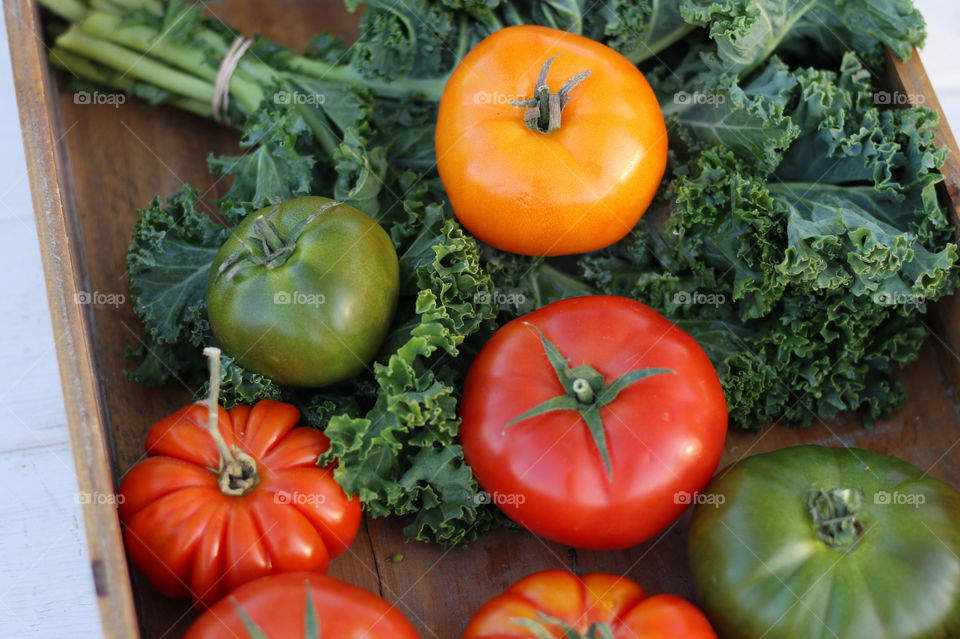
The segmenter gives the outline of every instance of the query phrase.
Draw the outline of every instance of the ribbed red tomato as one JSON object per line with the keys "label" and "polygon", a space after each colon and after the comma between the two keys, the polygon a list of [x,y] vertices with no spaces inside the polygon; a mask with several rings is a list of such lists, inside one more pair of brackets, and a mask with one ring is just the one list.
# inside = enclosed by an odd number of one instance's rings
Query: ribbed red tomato
{"label": "ribbed red tomato", "polygon": [[300,412],[292,405],[264,399],[252,407],[240,404],[228,412],[218,406],[218,429],[226,449],[219,447],[208,429],[208,405],[191,404],[152,426],[146,441],[147,458],[128,471],[119,488],[119,509],[126,549],[133,564],[164,594],[178,598],[189,597],[210,604],[246,582],[268,574],[303,570],[326,572],[331,557],[341,554],[355,538],[361,519],[360,500],[348,498],[334,479],[331,470],[316,466],[318,457],[329,448],[329,440],[318,430],[297,426]]}

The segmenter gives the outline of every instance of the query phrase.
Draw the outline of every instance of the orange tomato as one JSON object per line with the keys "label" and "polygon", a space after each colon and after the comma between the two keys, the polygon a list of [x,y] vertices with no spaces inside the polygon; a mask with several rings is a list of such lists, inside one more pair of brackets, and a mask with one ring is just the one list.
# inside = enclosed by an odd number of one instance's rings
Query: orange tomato
{"label": "orange tomato", "polygon": [[563,570],[550,570],[528,575],[482,606],[470,621],[460,639],[536,639],[540,637],[568,637],[628,639],[718,639],[707,619],[695,606],[678,596],[663,594],[649,597],[638,584],[627,578],[609,574],[593,573],[580,577]]}
{"label": "orange tomato", "polygon": [[[479,239],[499,249],[527,255],[562,255],[602,249],[625,236],[642,216],[652,200],[664,174],[668,145],[666,128],[657,99],[642,73],[622,55],[599,42],[563,31],[533,25],[504,28],[487,37],[465,56],[447,83],[440,102],[435,142],[439,172],[458,220]],[[557,96],[556,130],[549,131],[548,91]],[[585,70],[590,72],[563,97],[559,95],[564,84]],[[547,90],[536,90],[538,77],[547,62],[555,56],[545,77]],[[542,99],[534,106],[535,94]]]}

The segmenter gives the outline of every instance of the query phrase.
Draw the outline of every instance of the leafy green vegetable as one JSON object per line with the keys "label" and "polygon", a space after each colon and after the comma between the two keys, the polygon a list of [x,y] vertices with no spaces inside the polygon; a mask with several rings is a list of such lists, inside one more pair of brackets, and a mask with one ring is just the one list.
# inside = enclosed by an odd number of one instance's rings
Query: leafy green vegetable
{"label": "leafy green vegetable", "polygon": [[683,64],[673,73],[658,73],[653,78],[659,91],[664,114],[672,130],[686,146],[688,151],[702,151],[713,146],[722,146],[735,152],[738,157],[758,164],[758,168],[772,170],[780,164],[783,152],[799,135],[799,127],[785,114],[788,104],[795,94],[797,80],[786,65],[775,59],[741,88],[734,75],[718,75],[704,71],[698,60],[693,65]]}
{"label": "leafy green vegetable", "polygon": [[208,215],[195,209],[200,192],[186,186],[165,202],[156,196],[149,207],[140,211],[134,230],[134,239],[126,257],[134,312],[144,321],[147,339],[135,355],[142,358],[140,366],[129,374],[132,380],[151,385],[165,383],[172,377],[194,379],[190,373],[203,364],[200,349],[206,342],[209,332],[206,311],[205,291],[211,264],[220,246],[228,235],[228,230],[212,221]]}
{"label": "leafy green vegetable", "polygon": [[[479,330],[495,316],[492,306],[481,301],[490,290],[491,281],[481,268],[479,248],[437,204],[422,205],[429,189],[421,187],[403,204],[407,219],[391,227],[401,264],[401,279],[415,295],[416,325],[400,330],[402,343],[384,363],[375,363],[375,377],[379,387],[376,403],[363,417],[333,416],[324,430],[332,442],[326,461],[340,461],[334,475],[347,492],[358,494],[374,517],[394,513],[412,516],[405,530],[409,537],[435,539],[450,545],[472,540],[496,519],[496,510],[483,506],[474,498],[480,491],[456,441],[459,419],[456,414],[457,392],[464,370],[454,362],[465,337]],[[412,175],[405,175],[402,185],[411,188]]]}
{"label": "leafy green vegetable", "polygon": [[708,28],[711,37],[716,43],[716,51],[704,57],[707,65],[716,72],[741,74],[759,66],[782,45],[793,39],[807,39],[837,56],[851,48],[858,53],[868,53],[878,42],[886,45],[901,57],[909,57],[912,44],[920,46],[925,35],[923,17],[909,0],[888,0],[881,2],[870,0],[757,0],[750,2],[735,0],[681,0],[682,17],[691,24]]}
{"label": "leafy green vegetable", "polygon": [[302,140],[311,138],[311,132],[303,118],[292,109],[270,108],[268,101],[263,109],[256,110],[247,121],[240,147],[253,150],[238,156],[210,157],[208,162],[211,172],[227,175],[235,174],[236,178],[224,199],[228,201],[247,204],[253,209],[265,207],[276,199],[283,200],[310,194],[313,179],[312,170],[315,160],[312,156],[299,154],[298,147],[303,148]]}
{"label": "leafy green vegetable", "polygon": [[681,2],[674,0],[614,0],[607,4],[607,11],[611,16],[603,31],[603,37],[607,40],[607,44],[627,57],[634,63],[639,63],[657,55],[661,51],[690,33],[694,30],[694,26],[685,21],[680,11]]}
{"label": "leafy green vegetable", "polygon": [[[680,112],[671,120],[692,147],[702,149],[673,185],[669,221],[643,224],[623,243],[580,260],[583,276],[603,291],[634,296],[673,317],[703,345],[719,367],[733,421],[743,427],[757,427],[772,420],[805,424],[815,417],[829,418],[844,410],[861,410],[869,421],[889,413],[904,396],[893,376],[894,365],[914,358],[924,334],[914,320],[915,314],[957,286],[957,247],[951,241],[952,228],[934,193],[945,152],[934,144],[935,115],[926,109],[878,110],[873,103],[869,75],[852,54],[845,55],[839,73],[809,69],[790,72],[775,57],[743,90],[729,80],[705,79],[701,91],[720,86],[730,100],[708,114],[718,126],[705,126],[695,107]],[[746,134],[740,124],[752,119],[755,123]],[[722,117],[728,111],[742,117]]]}

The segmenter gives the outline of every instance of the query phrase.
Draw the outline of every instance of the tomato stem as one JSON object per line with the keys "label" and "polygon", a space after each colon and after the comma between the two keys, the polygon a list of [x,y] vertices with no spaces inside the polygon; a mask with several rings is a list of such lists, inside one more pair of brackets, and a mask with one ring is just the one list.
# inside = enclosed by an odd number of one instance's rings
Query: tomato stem
{"label": "tomato stem", "polygon": [[[271,269],[281,267],[295,250],[301,235],[309,224],[329,210],[343,204],[337,201],[329,201],[319,206],[318,209],[299,222],[285,233],[281,233],[271,218],[279,212],[280,204],[278,204],[266,215],[260,214],[252,220],[252,229],[246,236],[238,238],[244,250],[236,252],[222,261],[217,273],[217,277],[225,277],[228,281],[233,279],[240,271],[250,265],[261,266]],[[255,245],[259,239],[260,255],[251,245]]]}
{"label": "tomato stem", "polygon": [[253,232],[261,241],[264,255],[263,262],[266,267],[271,269],[284,263],[295,248],[295,242],[289,242],[283,239],[273,223],[261,214],[253,222]]}
{"label": "tomato stem", "polygon": [[522,617],[514,617],[510,621],[530,632],[538,639],[553,639],[556,635],[555,631],[551,630],[551,626],[558,628],[562,633],[563,639],[614,639],[613,629],[609,624],[602,622],[594,622],[582,633],[560,619],[540,612],[538,618],[534,619]]}
{"label": "tomato stem", "polygon": [[221,352],[219,348],[213,347],[207,347],[202,351],[208,360],[210,372],[208,396],[205,401],[208,409],[208,417],[206,427],[215,441],[222,462],[226,459],[233,460],[233,456],[218,428],[220,376],[220,360]]}
{"label": "tomato stem", "polygon": [[313,594],[309,580],[304,581],[306,591],[304,629],[304,639],[321,639],[321,626],[315,605]]}
{"label": "tomato stem", "polygon": [[590,70],[585,70],[580,72],[568,79],[557,93],[551,93],[546,81],[551,64],[558,56],[553,56],[547,60],[542,67],[534,87],[534,98],[519,100],[510,100],[509,104],[516,107],[525,109],[523,115],[526,127],[533,131],[548,134],[558,130],[561,126],[561,112],[570,99],[570,92],[586,78],[590,75]]}
{"label": "tomato stem", "polygon": [[595,396],[593,389],[588,381],[584,378],[577,377],[572,384],[572,389],[577,399],[580,403],[587,404],[593,403]]}
{"label": "tomato stem", "polygon": [[240,605],[236,598],[231,594],[229,598],[235,609],[237,614],[244,626],[251,639],[269,639],[265,632],[253,621]]}
{"label": "tomato stem", "polygon": [[[322,639],[320,619],[316,607],[310,581],[306,579],[304,580],[305,590],[304,639]],[[251,639],[269,639],[268,635],[255,623],[243,609],[235,597],[231,594],[229,598]]]}
{"label": "tomato stem", "polygon": [[813,488],[808,497],[808,509],[811,515],[816,533],[830,547],[839,550],[847,550],[856,545],[864,533],[864,527],[858,516],[862,508],[863,494],[862,490],[839,488],[824,491]]}
{"label": "tomato stem", "polygon": [[259,215],[254,222],[254,227],[264,243],[265,249],[265,253],[272,254],[282,250],[286,245],[273,224],[263,215]]}
{"label": "tomato stem", "polygon": [[529,322],[523,322],[527,326],[533,328],[539,337],[547,358],[554,370],[564,390],[564,394],[553,397],[533,407],[504,425],[502,434],[506,435],[506,429],[516,423],[553,411],[570,410],[579,412],[595,443],[606,468],[609,482],[613,480],[613,473],[606,436],[599,409],[615,400],[623,390],[647,377],[668,373],[676,373],[673,369],[659,368],[636,369],[623,374],[606,385],[602,374],[589,365],[583,365],[573,368],[568,361],[538,327]]}
{"label": "tomato stem", "polygon": [[210,374],[208,395],[204,402],[208,409],[206,428],[215,442],[220,458],[218,472],[218,485],[224,494],[236,496],[243,495],[255,486],[259,481],[255,459],[235,446],[228,446],[219,428],[220,348],[206,347],[203,351],[209,362]]}

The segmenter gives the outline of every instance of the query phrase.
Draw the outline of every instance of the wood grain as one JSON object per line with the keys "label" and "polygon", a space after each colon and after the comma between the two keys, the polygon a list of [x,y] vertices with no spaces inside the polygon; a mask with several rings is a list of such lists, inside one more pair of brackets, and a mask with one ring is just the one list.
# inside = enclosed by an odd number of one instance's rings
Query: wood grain
{"label": "wood grain", "polygon": [[[206,155],[237,151],[237,133],[196,117],[165,108],[146,112],[137,105],[79,105],[52,85],[35,35],[41,32],[28,0],[12,0],[7,6],[15,55],[27,149],[32,167],[36,210],[56,331],[64,336],[59,349],[81,484],[104,490],[142,456],[145,433],[152,423],[182,405],[195,389],[180,384],[149,390],[124,380],[123,349],[138,342],[142,329],[128,303],[78,308],[71,296],[79,290],[128,295],[124,259],[137,207],[144,206],[155,193],[173,194],[185,181],[201,189],[209,201],[223,194],[227,185],[206,173]],[[661,535],[641,546],[617,552],[576,551],[521,532],[498,531],[484,536],[468,548],[446,551],[436,546],[402,541],[401,520],[367,520],[350,552],[333,562],[333,575],[380,593],[407,614],[425,638],[455,639],[474,610],[517,579],[533,571],[559,567],[627,574],[652,592],[673,592],[693,597],[685,546],[689,513]],[[951,298],[926,320],[941,332],[901,374],[911,398],[897,414],[868,430],[852,415],[797,430],[772,425],[759,432],[730,433],[723,464],[757,453],[800,443],[856,446],[901,457],[960,487],[960,414],[953,392],[960,382],[960,362],[955,334],[960,310]],[[178,638],[197,614],[188,604],[164,599],[136,572],[130,592],[115,514],[98,512],[86,514],[92,555],[103,562],[106,592],[100,603],[108,637],[135,638],[132,601],[136,601],[140,635],[147,639]],[[256,30],[297,49],[315,33],[329,28],[350,38],[356,31],[356,16],[345,14],[339,1],[263,3],[216,0],[206,6],[244,32]],[[908,62],[890,64],[902,90],[923,92],[929,105],[936,103],[916,55]],[[943,201],[960,205],[954,180],[959,174],[956,154],[944,172],[948,178]],[[954,139],[944,127],[940,139],[949,144]],[[112,469],[107,467],[108,442],[112,442]]]}

